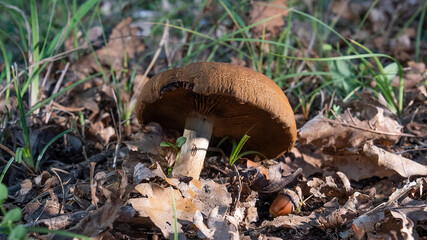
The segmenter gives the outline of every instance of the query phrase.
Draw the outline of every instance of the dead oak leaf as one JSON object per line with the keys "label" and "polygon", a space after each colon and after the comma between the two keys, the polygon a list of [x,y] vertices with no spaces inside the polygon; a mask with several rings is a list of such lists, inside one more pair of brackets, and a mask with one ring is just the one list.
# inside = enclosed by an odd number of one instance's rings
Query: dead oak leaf
{"label": "dead oak leaf", "polygon": [[114,69],[119,69],[123,68],[123,64],[126,56],[128,58],[134,58],[145,50],[145,44],[141,41],[140,34],[140,30],[136,27],[131,27],[132,18],[126,18],[119,23],[113,30],[109,38],[107,45],[100,49],[95,51],[96,59],[93,54],[84,57],[76,63],[72,65],[72,69],[82,75],[84,75],[80,77],[89,76],[93,71],[100,72],[99,66],[108,66]]}
{"label": "dead oak leaf", "polygon": [[73,232],[79,233],[83,235],[94,237],[98,236],[100,234],[109,228],[113,223],[119,216],[120,211],[123,204],[122,200],[115,196],[112,201],[108,201],[101,207],[95,211],[90,213],[85,217],[75,226],[68,231]]}
{"label": "dead oak leaf", "polygon": [[[144,183],[138,184],[135,188],[138,192],[142,194],[142,197],[129,199],[128,201],[132,206],[143,217],[149,217],[154,224],[161,230],[165,238],[169,238],[175,231],[174,224],[174,214],[176,214],[177,219],[192,222],[197,209],[206,216],[214,209],[218,207],[219,214],[224,215],[231,201],[231,196],[227,191],[225,186],[216,183],[210,180],[201,179],[201,181],[193,180],[188,183],[180,182],[176,179],[167,179],[168,183],[177,188],[166,188],[154,183]],[[180,223],[178,221],[177,226],[178,234],[183,235]],[[173,206],[172,195],[174,199],[176,210],[173,210]]]}
{"label": "dead oak leaf", "polygon": [[132,18],[126,18],[119,23],[113,30],[109,38],[107,46],[101,49],[96,52],[99,58],[105,63],[115,69],[122,67],[123,60],[125,55],[131,58],[135,58],[137,54],[138,54],[145,50],[145,46],[138,38],[138,28],[131,27]]}
{"label": "dead oak leaf", "polygon": [[[409,62],[408,63],[409,71],[405,72],[403,79],[404,89],[410,89],[416,87],[417,84],[426,79],[427,79],[427,73],[425,63],[421,62],[417,62],[411,61]],[[399,86],[400,79],[398,75],[393,79],[392,86],[397,87]]]}
{"label": "dead oak leaf", "polygon": [[312,143],[318,147],[329,147],[335,150],[339,150],[347,148],[352,148],[359,147],[368,140],[372,140],[385,146],[390,146],[398,141],[401,135],[402,135],[401,130],[403,128],[398,121],[386,115],[384,109],[375,106],[376,115],[367,116],[368,119],[363,119],[361,120],[352,116],[350,112],[346,111],[343,115],[338,116],[338,120],[329,119],[321,115],[317,116],[305,124],[299,131],[299,138],[302,143]]}
{"label": "dead oak leaf", "polygon": [[270,17],[277,16],[261,24],[256,25],[252,30],[256,33],[261,34],[265,25],[265,31],[272,33],[273,35],[278,33],[278,29],[284,25],[285,23],[282,16],[287,16],[288,12],[286,2],[286,0],[274,0],[268,3],[261,1],[254,1],[250,4],[252,4],[252,10],[250,16],[249,25],[256,23]]}
{"label": "dead oak leaf", "polygon": [[364,214],[355,219],[352,224],[352,229],[357,239],[362,239],[365,234],[375,234],[382,239],[387,235],[392,238],[390,235],[391,231],[399,235],[395,236],[396,239],[414,239],[412,234],[413,232],[413,223],[426,221],[426,217],[425,210],[427,206],[424,201],[412,200],[405,201],[405,198],[402,202],[402,206],[394,205],[382,211],[378,211],[368,214]]}

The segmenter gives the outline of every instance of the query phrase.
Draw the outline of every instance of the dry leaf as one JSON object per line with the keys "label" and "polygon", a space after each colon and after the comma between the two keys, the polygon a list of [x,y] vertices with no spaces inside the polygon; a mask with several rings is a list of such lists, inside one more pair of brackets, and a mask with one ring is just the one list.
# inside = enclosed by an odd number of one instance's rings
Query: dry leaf
{"label": "dry leaf", "polygon": [[319,150],[319,148],[314,148],[313,145],[299,145],[295,147],[290,152],[294,154],[295,159],[293,162],[295,165],[295,169],[297,166],[302,168],[304,176],[307,177],[307,178],[316,173],[323,173],[323,170],[321,168],[322,164],[325,160],[323,155]]}
{"label": "dry leaf", "polygon": [[234,217],[228,216],[224,214],[225,213],[221,214],[219,212],[219,207],[214,207],[209,214],[207,221],[208,221],[208,226],[211,231],[213,231],[213,234],[212,239],[227,239],[238,240],[239,238],[238,225]]}
{"label": "dry leaf", "polygon": [[200,211],[198,210],[195,211],[193,218],[193,222],[195,225],[200,231],[198,234],[198,237],[202,239],[208,238],[206,239],[211,239],[214,233],[214,230],[209,229],[204,223],[203,221],[203,217]]}
{"label": "dry leaf", "polygon": [[[381,226],[381,223],[389,222],[393,228],[397,233],[408,236],[408,233],[413,230],[406,225],[396,225],[397,221],[395,219],[400,217],[400,221],[405,222],[410,224],[409,221],[415,223],[419,221],[427,221],[427,216],[425,213],[427,206],[423,201],[410,200],[401,205],[404,206],[394,206],[382,211],[362,215],[353,221],[352,229],[358,239],[362,239],[365,233],[371,233],[378,230],[375,226]],[[392,211],[396,214],[391,214]]]}
{"label": "dry leaf", "polygon": [[362,4],[354,1],[346,0],[341,0],[337,1],[333,1],[332,3],[331,12],[335,14],[347,19],[355,21],[359,19],[359,15],[360,16],[363,9]]}
{"label": "dry leaf", "polygon": [[376,161],[375,157],[369,157],[362,153],[349,151],[350,150],[344,150],[338,153],[334,153],[331,157],[332,161],[326,161],[324,167],[333,167],[346,174],[349,179],[357,181],[375,176],[380,177],[388,177],[396,174],[396,172],[378,165],[378,161]]}
{"label": "dry leaf", "polygon": [[281,227],[285,228],[302,229],[306,230],[318,226],[317,221],[319,214],[318,212],[314,211],[312,211],[310,215],[306,216],[300,216],[292,214],[291,214],[284,216],[280,216],[273,219],[275,220],[269,221],[263,221],[261,225],[263,227],[268,227],[270,226],[278,228]]}
{"label": "dry leaf", "polygon": [[261,163],[252,161],[249,159],[245,159],[246,161],[246,167],[249,168],[253,167],[254,168],[258,168],[258,167],[260,168],[260,172],[264,175],[267,180],[269,180],[269,169],[265,168]]}
{"label": "dry leaf", "polygon": [[140,183],[144,180],[148,181],[156,177],[160,177],[162,179],[166,179],[166,176],[161,169],[161,166],[157,163],[149,168],[145,166],[141,163],[138,163],[135,167],[133,175],[133,181],[136,185]]}
{"label": "dry leaf", "polygon": [[108,144],[110,142],[110,138],[115,135],[115,131],[113,127],[112,126],[108,126],[108,127],[102,129],[99,133],[99,134],[102,139],[104,144]]}
{"label": "dry leaf", "polygon": [[[210,180],[201,179],[201,181],[192,180],[188,183],[179,182],[177,179],[167,179],[167,181],[179,189],[168,188],[164,188],[157,184],[153,183],[141,183],[134,188],[144,196],[140,198],[134,198],[127,200],[137,212],[143,217],[149,217],[154,224],[159,227],[166,238],[170,237],[175,231],[173,224],[174,214],[172,200],[172,191],[175,201],[176,211],[176,215],[179,220],[184,220],[192,222],[196,210],[201,211],[204,215],[208,215],[214,207],[219,207],[219,213],[224,215],[231,201],[231,197],[224,186],[217,184]],[[183,234],[180,223],[178,223],[178,234]]]}
{"label": "dry leaf", "polygon": [[[143,195],[143,197],[130,199],[128,201],[136,211],[137,210],[142,217],[149,217],[154,224],[161,230],[165,238],[168,238],[173,235],[175,231],[174,226],[174,215],[172,199],[172,190],[176,208],[176,217],[181,220],[192,221],[194,213],[197,209],[190,199],[183,198],[179,191],[174,189],[164,188],[157,184],[151,183],[143,183],[136,186],[135,189]],[[181,236],[183,233],[180,223],[178,221],[176,230]]]}
{"label": "dry leaf", "polygon": [[157,123],[152,122],[145,125],[144,130],[138,132],[132,136],[132,140],[128,141],[124,141],[130,150],[134,151],[138,151],[142,153],[147,153],[156,155],[159,154],[164,154],[165,148],[160,147],[160,142],[164,141],[163,134],[163,130],[161,126]]}
{"label": "dry leaf", "polygon": [[[413,61],[407,62],[410,69],[410,70],[404,73],[403,81],[404,89],[410,89],[415,87],[418,83],[427,78],[427,73],[425,63],[421,62],[418,63]],[[397,76],[393,79],[392,86],[397,87],[399,86],[399,82],[400,82],[399,76]]]}
{"label": "dry leaf", "polygon": [[402,126],[394,119],[386,115],[383,109],[375,106],[376,115],[372,116],[366,116],[372,118],[364,120],[360,120],[351,116],[350,112],[346,111],[338,120],[329,119],[319,114],[314,118],[305,124],[299,131],[299,140],[303,143],[312,143],[319,147],[329,147],[338,150],[346,148],[353,148],[361,146],[365,142],[369,140],[373,140],[386,146],[389,146],[397,142],[401,135]]}
{"label": "dry leaf", "polygon": [[170,148],[160,147],[160,142],[165,141],[163,134],[163,128],[157,123],[151,122],[145,125],[144,129],[139,131],[135,134],[131,136],[131,140],[124,142],[130,151],[127,151],[127,156],[123,158],[125,159],[122,166],[128,176],[131,177],[135,176],[134,174],[135,166],[139,163],[144,163],[146,167],[159,163],[163,167],[170,167],[169,162],[165,158],[169,154],[173,152]]}
{"label": "dry leaf", "polygon": [[326,229],[328,228],[333,229],[339,228],[343,225],[353,220],[356,216],[362,212],[366,212],[368,208],[372,206],[372,202],[369,196],[362,194],[356,191],[347,201],[341,208],[337,203],[336,198],[332,199],[329,203],[325,204],[325,206],[331,208],[336,208],[331,213],[324,217],[320,216],[318,221],[321,228]]}
{"label": "dry leaf", "polygon": [[115,192],[112,197],[112,201],[108,201],[101,207],[95,211],[91,213],[84,218],[75,226],[68,231],[82,234],[86,236],[94,237],[97,236],[104,231],[109,227],[112,226],[113,222],[118,218],[121,208],[124,204],[120,198],[120,192]]}
{"label": "dry leaf", "polygon": [[[145,46],[142,41],[140,31],[138,27],[131,27],[132,18],[126,18],[119,23],[113,30],[109,38],[109,40],[106,46],[100,49],[95,52],[98,60],[101,66],[106,66],[111,67],[114,71],[123,68],[125,58],[134,58],[145,50]],[[81,78],[88,76],[93,72],[100,72],[100,70],[97,62],[92,54],[90,54],[72,65],[72,69],[76,72],[80,73]],[[105,69],[107,73],[110,70]]]}
{"label": "dry leaf", "polygon": [[402,239],[413,240],[418,237],[414,233],[414,224],[412,220],[408,218],[405,214],[396,211],[392,211],[387,209],[384,215],[385,215],[379,228],[376,233],[376,237],[381,239],[394,238]]}
{"label": "dry leaf", "polygon": [[416,175],[427,176],[427,166],[418,163],[410,159],[405,158],[392,153],[386,151],[373,145],[372,141],[368,141],[370,142],[365,143],[363,147],[363,151],[367,156],[372,157],[378,161],[378,165],[387,169],[391,169],[395,171],[403,177],[410,177]]}
{"label": "dry leaf", "polygon": [[283,16],[287,16],[288,12],[286,2],[286,0],[274,0],[270,2],[258,1],[252,1],[252,9],[250,15],[250,20],[248,25],[250,25],[263,20],[270,17],[277,15],[276,17],[252,28],[256,34],[262,34],[264,26],[266,31],[273,34],[272,38],[278,33],[280,29],[284,24]]}

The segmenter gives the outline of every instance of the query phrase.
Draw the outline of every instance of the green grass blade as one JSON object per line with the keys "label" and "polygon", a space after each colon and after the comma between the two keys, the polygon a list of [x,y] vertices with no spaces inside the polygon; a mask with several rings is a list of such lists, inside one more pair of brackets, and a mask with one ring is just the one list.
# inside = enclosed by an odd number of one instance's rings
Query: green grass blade
{"label": "green grass blade", "polygon": [[273,53],[267,53],[277,56],[281,56],[281,57],[290,59],[299,60],[314,61],[323,62],[339,60],[346,60],[359,59],[373,57],[384,57],[394,60],[394,58],[388,55],[384,54],[373,53],[369,54],[363,54],[353,55],[334,57],[317,58],[299,57],[286,56],[282,55]]}
{"label": "green grass blade", "polygon": [[[236,27],[240,30],[241,29],[245,29],[242,31],[242,35],[247,39],[249,35],[250,36],[249,30],[246,26],[244,22],[240,17],[240,16],[233,11],[230,7],[231,5],[228,1],[224,0],[219,0],[220,3],[227,13],[234,23]],[[253,44],[249,44],[248,42],[245,42],[250,53],[249,55],[251,56],[250,58],[252,61],[253,66],[257,66],[257,57],[255,52],[255,48]],[[259,72],[263,69],[258,69]]]}
{"label": "green grass blade", "polygon": [[[22,86],[21,91],[22,96],[24,95],[29,87],[32,87],[32,85],[34,78],[40,74],[47,65],[48,64],[47,62],[40,66],[40,64],[37,69],[33,69],[33,71],[31,75],[29,77],[24,83]],[[26,74],[28,74],[27,72]]]}
{"label": "green grass blade", "polygon": [[44,40],[43,47],[42,47],[40,52],[43,52],[46,47],[47,43],[48,43],[49,35],[50,32],[52,27],[52,23],[54,18],[54,15],[56,11],[56,8],[57,0],[53,0],[52,2],[51,13],[49,19],[48,27],[47,28],[47,33],[45,37],[44,35]]}
{"label": "green grass blade", "polygon": [[[397,64],[398,68],[399,78],[400,76],[399,83],[399,97],[397,107],[394,100],[395,99],[393,90],[391,85],[391,81],[389,81],[382,65],[377,56],[376,56],[373,58],[377,66],[380,71],[380,75],[375,77],[378,85],[388,104],[388,107],[394,112],[399,115],[402,111],[403,107],[403,69],[399,62],[395,58],[388,56],[388,58],[392,60]],[[349,40],[354,44],[360,47],[364,50],[371,54],[374,54],[370,50],[361,44],[354,40]]]}
{"label": "green grass blade", "polygon": [[[38,20],[36,0],[30,0],[31,19],[32,37],[32,61],[29,63],[34,65],[33,66],[30,73],[32,77],[28,78],[31,79],[30,105],[31,108],[37,101],[39,89],[39,73],[38,71],[39,65],[38,63],[40,59],[39,51],[40,53],[39,44],[39,25]],[[36,75],[32,76],[34,73]]]}
{"label": "green grass blade", "polygon": [[49,141],[44,147],[38,156],[36,163],[35,170],[38,171],[39,165],[40,162],[44,155],[44,154],[50,145],[58,139],[64,135],[72,131],[72,129],[67,129],[56,136]]}
{"label": "green grass blade", "polygon": [[20,116],[21,123],[23,131],[24,138],[25,144],[25,151],[23,151],[23,154],[24,160],[28,166],[32,169],[34,169],[34,163],[32,160],[31,151],[31,147],[29,137],[29,131],[26,122],[26,117],[22,99],[20,90],[21,92],[19,81],[15,75],[13,70],[12,72],[14,79],[15,85],[16,97],[18,104],[18,108]]}
{"label": "green grass blade", "polygon": [[23,149],[22,147],[18,147],[15,152],[15,156],[16,162],[20,164],[22,161],[22,153]]}
{"label": "green grass blade", "polygon": [[380,0],[375,0],[370,6],[368,10],[365,14],[363,18],[357,28],[355,32],[355,35],[358,35],[359,32],[362,27],[371,13],[372,11],[379,1]]}
{"label": "green grass blade", "polygon": [[336,31],[336,30],[331,27],[319,19],[308,14],[300,11],[293,8],[292,8],[288,10],[291,11],[299,15],[307,18],[319,24],[327,29],[333,33],[346,43],[348,45],[351,47],[351,45],[347,39]]}
{"label": "green grass blade", "polygon": [[[77,27],[77,24],[80,23],[81,19],[92,9],[99,0],[88,0],[83,3],[71,18],[69,26],[64,27],[54,38],[46,51],[47,52],[43,52],[42,56],[51,56],[54,52],[56,49],[56,45],[61,46],[64,42],[67,37],[72,30]],[[56,44],[59,42],[61,44]]]}
{"label": "green grass blade", "polygon": [[2,173],[0,177],[0,184],[1,184],[3,179],[9,168],[15,159],[14,157],[10,157],[12,158],[9,160],[4,168]]}
{"label": "green grass blade", "polygon": [[178,240],[178,229],[177,222],[176,205],[173,191],[173,187],[171,186],[170,185],[171,193],[172,203],[173,207],[174,221],[174,240]]}
{"label": "green grass blade", "polygon": [[241,150],[247,141],[249,140],[250,136],[249,137],[246,133],[240,140],[236,147],[234,148],[233,146],[233,150],[230,157],[230,165],[232,165],[238,160],[238,156],[239,156]]}

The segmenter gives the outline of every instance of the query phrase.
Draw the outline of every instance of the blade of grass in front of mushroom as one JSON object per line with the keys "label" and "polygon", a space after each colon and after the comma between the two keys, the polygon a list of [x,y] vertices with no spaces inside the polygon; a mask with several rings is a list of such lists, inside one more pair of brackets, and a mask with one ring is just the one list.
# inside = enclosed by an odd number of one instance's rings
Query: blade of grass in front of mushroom
{"label": "blade of grass in front of mushroom", "polygon": [[229,161],[230,165],[233,165],[237,160],[241,150],[247,141],[249,140],[250,136],[249,136],[245,133],[243,137],[242,137],[237,145],[235,141],[233,141],[233,144],[232,149]]}
{"label": "blade of grass in front of mushroom", "polygon": [[232,167],[236,161],[244,156],[252,154],[256,154],[261,156],[265,158],[263,159],[267,159],[267,157],[263,154],[257,151],[252,150],[243,152],[244,153],[240,153],[242,149],[248,140],[249,140],[250,136],[247,134],[255,125],[248,130],[246,132],[240,140],[239,143],[237,143],[233,140],[232,150],[230,155],[229,162]]}

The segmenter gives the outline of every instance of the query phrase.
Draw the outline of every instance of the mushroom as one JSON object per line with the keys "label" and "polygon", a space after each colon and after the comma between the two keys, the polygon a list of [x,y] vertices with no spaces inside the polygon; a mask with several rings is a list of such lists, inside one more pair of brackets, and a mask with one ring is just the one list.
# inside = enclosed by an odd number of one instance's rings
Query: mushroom
{"label": "mushroom", "polygon": [[172,172],[174,176],[182,175],[198,179],[202,168],[211,137],[223,137],[227,136],[239,139],[250,129],[248,133],[251,137],[244,147],[248,149],[259,151],[269,158],[275,158],[292,148],[296,139],[296,125],[292,108],[282,90],[277,84],[267,77],[251,69],[228,63],[204,62],[202,63],[193,63],[183,67],[171,69],[160,73],[149,80],[141,90],[136,106],[137,117],[142,126],[150,122],[157,122],[163,127],[180,130],[186,139]]}

